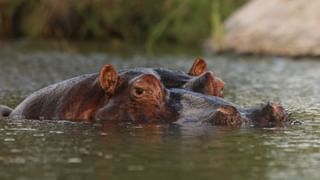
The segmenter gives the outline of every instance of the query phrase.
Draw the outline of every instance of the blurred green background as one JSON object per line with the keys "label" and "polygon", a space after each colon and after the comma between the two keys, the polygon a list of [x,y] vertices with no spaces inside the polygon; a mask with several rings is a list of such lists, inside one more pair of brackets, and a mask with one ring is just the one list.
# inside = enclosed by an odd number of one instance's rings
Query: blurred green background
{"label": "blurred green background", "polygon": [[0,0],[0,41],[7,41],[19,39],[36,40],[50,40],[77,41],[86,42],[90,41],[107,43],[112,44],[121,44],[138,45],[150,50],[161,45],[175,45],[185,47],[191,47],[200,48],[209,37],[214,36],[218,41],[223,35],[223,21],[234,11],[248,0],[138,0],[131,1],[127,0],[66,0],[62,1],[54,0]]}

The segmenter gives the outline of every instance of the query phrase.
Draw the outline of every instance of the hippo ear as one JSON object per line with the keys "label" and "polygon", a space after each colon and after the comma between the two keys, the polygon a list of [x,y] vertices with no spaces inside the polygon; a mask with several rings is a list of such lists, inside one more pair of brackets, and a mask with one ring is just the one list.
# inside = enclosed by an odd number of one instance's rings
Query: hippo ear
{"label": "hippo ear", "polygon": [[118,82],[118,75],[115,69],[112,65],[108,64],[101,69],[99,76],[99,81],[100,85],[105,92],[109,95],[113,95]]}
{"label": "hippo ear", "polygon": [[208,67],[207,64],[203,58],[199,57],[198,57],[194,62],[188,74],[194,76],[198,76],[203,73],[207,71],[208,71]]}

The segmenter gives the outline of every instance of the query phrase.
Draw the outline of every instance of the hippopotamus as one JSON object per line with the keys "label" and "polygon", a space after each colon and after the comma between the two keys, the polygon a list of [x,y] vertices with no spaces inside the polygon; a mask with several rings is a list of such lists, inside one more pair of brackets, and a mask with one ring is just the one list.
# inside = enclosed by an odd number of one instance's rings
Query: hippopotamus
{"label": "hippopotamus", "polygon": [[[201,93],[209,95],[223,97],[224,80],[223,81],[211,71],[208,70],[208,66],[206,62],[203,58],[199,57],[195,59],[188,73],[181,71],[172,70],[163,68],[138,68],[118,71],[120,76],[127,76],[127,79],[133,78],[141,74],[147,73],[151,73],[157,76],[161,81],[163,85],[167,88],[182,88]],[[79,88],[78,91],[81,91],[88,87],[82,85],[87,83],[90,84],[98,77],[97,73],[94,74],[81,76],[67,80],[61,83],[57,83],[56,86],[63,86],[62,91],[54,90],[53,97],[58,96],[56,95],[64,94],[64,90],[71,89],[75,90],[75,89]],[[7,116],[11,109],[6,106],[0,106],[0,116]],[[46,88],[43,91],[50,89],[51,88]],[[67,102],[62,101],[66,104]]]}
{"label": "hippopotamus", "polygon": [[138,71],[126,71],[118,73],[112,65],[107,64],[102,69],[99,74],[92,74],[74,78],[49,86],[34,93],[28,97],[11,112],[9,116],[13,118],[41,119],[54,120],[68,120],[86,122],[113,122],[120,123],[127,122],[137,124],[144,124],[148,123],[155,124],[188,124],[209,123],[215,125],[229,125],[233,126],[252,125],[262,127],[270,127],[286,125],[289,121],[288,114],[282,106],[278,104],[267,103],[267,104],[251,108],[241,108],[219,97],[192,91],[190,89],[176,88],[166,88],[159,76],[155,71],[143,71],[143,73],[137,73]]}
{"label": "hippopotamus", "polygon": [[187,124],[201,124],[205,123],[222,126],[228,125],[233,126],[252,125],[256,127],[278,127],[287,125],[291,122],[289,114],[280,104],[270,102],[253,107],[247,108],[241,108],[219,97],[207,95],[179,88],[166,89],[154,75],[150,74],[143,74],[124,84],[128,89],[121,92],[117,92],[110,100],[111,101],[96,112],[94,119],[100,121],[108,121],[138,123],[173,123],[182,125]]}
{"label": "hippopotamus", "polygon": [[178,71],[162,68],[140,68],[124,70],[120,70],[118,74],[126,74],[126,76],[134,77],[143,73],[150,73],[154,74],[159,77],[162,84],[167,88],[181,88],[205,94],[214,96],[223,97],[223,90],[225,85],[224,81],[212,72],[208,70],[208,66],[204,59],[198,56],[195,60],[188,73],[182,71]]}

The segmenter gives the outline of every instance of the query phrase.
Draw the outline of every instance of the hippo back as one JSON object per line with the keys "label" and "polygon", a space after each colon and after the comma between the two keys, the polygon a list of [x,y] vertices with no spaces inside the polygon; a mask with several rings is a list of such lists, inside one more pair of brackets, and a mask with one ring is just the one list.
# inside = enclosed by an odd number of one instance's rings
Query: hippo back
{"label": "hippo back", "polygon": [[83,100],[84,93],[88,91],[87,89],[92,89],[90,87],[97,78],[97,74],[87,74],[70,79],[48,86],[37,91],[33,93],[29,96],[12,111],[10,117],[16,118],[39,119],[54,119],[67,118],[63,116],[62,117],[61,113],[66,110],[75,108],[72,102],[76,100],[77,102]]}

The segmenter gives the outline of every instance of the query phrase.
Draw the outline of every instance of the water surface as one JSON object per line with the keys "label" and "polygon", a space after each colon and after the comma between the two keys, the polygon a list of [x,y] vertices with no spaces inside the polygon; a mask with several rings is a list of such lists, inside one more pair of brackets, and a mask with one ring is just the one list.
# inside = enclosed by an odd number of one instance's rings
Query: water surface
{"label": "water surface", "polygon": [[[242,57],[226,56],[210,56],[206,57],[211,69],[226,82],[225,98],[237,104],[244,106],[249,106],[267,101],[280,102],[292,113],[294,118],[303,121],[302,125],[281,129],[236,128],[203,126],[194,127],[160,126],[147,127],[122,125],[117,127],[111,126],[103,127],[99,124],[90,124],[66,122],[20,120],[14,121],[5,119],[0,121],[0,179],[140,179],[237,179],[318,179],[320,164],[320,63],[316,60],[294,60],[272,57]],[[164,55],[153,58],[141,55],[126,57],[101,53],[90,53],[36,52],[12,51],[0,51],[0,104],[5,104],[13,107],[30,93],[42,87],[68,78],[87,73],[98,72],[103,64],[110,63],[119,68],[126,68],[144,66],[150,67],[159,66],[176,69],[188,70],[194,57],[184,56],[168,56]]]}

